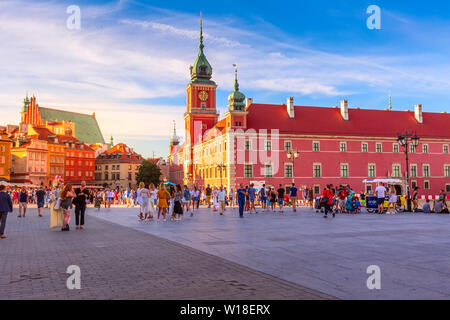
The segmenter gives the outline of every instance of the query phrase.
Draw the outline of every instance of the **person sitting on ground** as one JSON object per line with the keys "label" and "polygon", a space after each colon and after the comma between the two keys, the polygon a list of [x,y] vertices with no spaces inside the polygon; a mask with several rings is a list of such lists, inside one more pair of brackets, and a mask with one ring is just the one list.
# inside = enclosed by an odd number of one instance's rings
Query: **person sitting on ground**
{"label": "person sitting on ground", "polygon": [[429,202],[431,201],[428,199],[426,199],[426,201],[423,205],[422,209],[424,213],[431,213],[431,207]]}
{"label": "person sitting on ground", "polygon": [[434,212],[437,213],[441,213],[443,209],[443,202],[439,200],[435,200],[434,208]]}

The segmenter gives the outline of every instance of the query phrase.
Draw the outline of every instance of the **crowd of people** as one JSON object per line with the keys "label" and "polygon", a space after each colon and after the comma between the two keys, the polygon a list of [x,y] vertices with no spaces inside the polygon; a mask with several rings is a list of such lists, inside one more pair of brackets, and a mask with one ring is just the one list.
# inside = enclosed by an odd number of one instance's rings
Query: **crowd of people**
{"label": "crowd of people", "polygon": [[[227,207],[231,209],[238,208],[240,218],[244,218],[244,213],[257,214],[259,210],[283,213],[285,206],[291,207],[294,212],[300,202],[319,212],[323,212],[326,219],[331,212],[333,218],[338,213],[356,214],[361,212],[368,196],[376,196],[378,207],[377,213],[395,214],[403,199],[398,195],[394,186],[388,186],[380,183],[375,190],[373,195],[364,193],[356,194],[349,185],[340,185],[336,187],[329,183],[321,194],[315,195],[313,187],[305,187],[299,188],[293,183],[287,188],[280,184],[278,188],[264,185],[256,189],[253,183],[244,187],[242,183],[237,189],[207,186],[201,189],[196,186],[189,187],[185,185],[161,184],[157,186],[141,182],[137,189],[88,188],[83,181],[80,186],[75,188],[70,184],[50,188],[41,186],[37,188],[14,187],[10,188],[0,185],[0,238],[6,237],[4,233],[7,213],[12,211],[13,206],[17,205],[19,209],[18,218],[26,218],[28,204],[36,204],[38,216],[42,217],[43,208],[50,208],[51,212],[58,210],[62,213],[61,231],[69,231],[71,212],[74,206],[76,230],[84,229],[85,212],[88,205],[93,205],[97,210],[119,205],[128,207],[139,207],[138,220],[147,222],[163,220],[180,221],[185,213],[194,216],[194,210],[198,210],[201,204],[223,215]],[[445,193],[442,189],[432,208],[430,199],[427,199],[420,210],[418,202],[418,187],[413,190],[411,197],[413,212],[422,211],[426,213],[449,213]]]}

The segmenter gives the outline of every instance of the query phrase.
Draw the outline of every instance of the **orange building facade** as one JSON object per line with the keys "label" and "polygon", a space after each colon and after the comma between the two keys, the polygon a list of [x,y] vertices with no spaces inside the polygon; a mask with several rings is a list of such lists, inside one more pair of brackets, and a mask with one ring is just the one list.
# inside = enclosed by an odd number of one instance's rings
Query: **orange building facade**
{"label": "orange building facade", "polygon": [[5,132],[0,132],[0,180],[4,180],[8,181],[10,180],[11,160],[11,148],[12,142],[9,138],[8,134],[4,131]]}

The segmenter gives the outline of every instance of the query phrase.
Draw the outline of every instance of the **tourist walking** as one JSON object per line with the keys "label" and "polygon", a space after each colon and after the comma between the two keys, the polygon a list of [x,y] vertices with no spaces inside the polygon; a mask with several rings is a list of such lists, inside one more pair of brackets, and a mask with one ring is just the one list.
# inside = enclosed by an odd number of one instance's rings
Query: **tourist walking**
{"label": "tourist walking", "polygon": [[269,189],[270,199],[270,203],[272,211],[273,212],[274,212],[276,207],[277,201],[277,194],[274,187],[270,187]]}
{"label": "tourist walking", "polygon": [[280,213],[283,212],[284,198],[285,190],[282,186],[282,184],[279,184],[279,189],[277,190],[278,198],[278,204],[280,209]]}
{"label": "tourist walking", "polygon": [[139,194],[140,216],[140,220],[144,220],[145,222],[149,216],[149,212],[150,214],[150,220],[153,219],[153,215],[150,211],[150,203],[152,200],[152,193],[151,195],[149,188],[148,190],[148,185],[141,182],[140,185],[140,189],[138,190]]}
{"label": "tourist walking", "polygon": [[4,239],[8,237],[5,234],[5,230],[7,217],[8,213],[13,212],[13,205],[12,200],[10,196],[7,192],[5,192],[6,187],[4,185],[0,185],[0,239]]}
{"label": "tourist walking", "polygon": [[219,190],[217,193],[217,197],[219,204],[219,209],[220,215],[223,215],[223,213],[225,209],[225,203],[227,194],[225,189],[224,189],[222,185],[221,185]]}
{"label": "tourist walking", "polygon": [[295,187],[295,183],[292,183],[292,186],[289,191],[290,191],[290,201],[292,205],[293,211],[296,212],[296,208],[297,198],[298,189]]}
{"label": "tourist walking", "polygon": [[41,217],[42,217],[42,211],[45,205],[45,201],[46,193],[44,190],[44,187],[41,185],[38,191],[36,191],[36,195],[38,212],[38,216]]}
{"label": "tourist walking", "polygon": [[183,214],[183,210],[182,203],[183,196],[182,189],[180,184],[177,184],[176,187],[175,195],[173,200],[174,202],[174,216],[175,221],[180,221]]}
{"label": "tourist walking", "polygon": [[101,207],[102,201],[102,192],[101,190],[97,190],[95,196],[95,200],[94,207],[98,209],[99,212]]}
{"label": "tourist walking", "polygon": [[169,192],[166,190],[163,183],[161,183],[158,191],[157,194],[158,204],[157,202],[158,210],[158,216],[157,221],[159,221],[161,212],[162,210],[164,221],[166,221],[166,211],[168,208],[168,203],[167,201],[170,196]]}
{"label": "tourist walking", "polygon": [[211,201],[212,189],[211,189],[209,184],[208,184],[206,189],[205,192],[206,197],[206,201],[208,208],[211,208]]}
{"label": "tourist walking", "polygon": [[384,184],[380,182],[378,186],[375,190],[375,194],[376,194],[378,201],[378,212],[379,214],[383,214],[384,210],[384,205],[386,194],[386,188],[382,185]]}
{"label": "tourist walking", "polygon": [[85,214],[87,203],[89,196],[89,191],[86,187],[86,182],[82,180],[80,187],[75,189],[75,195],[76,195],[73,201],[73,203],[75,206],[75,213],[76,229],[79,230],[84,228]]}
{"label": "tourist walking", "polygon": [[69,225],[71,213],[72,205],[72,200],[77,196],[74,192],[71,184],[66,184],[63,190],[60,195],[61,201],[60,208],[63,209],[63,218],[62,231],[68,231],[70,230]]}
{"label": "tourist walking", "polygon": [[[193,197],[193,208],[199,209],[200,197],[200,190],[199,190],[196,185],[194,188]],[[193,214],[193,212],[191,212],[191,217]]]}
{"label": "tourist walking", "polygon": [[[387,214],[395,214],[396,212],[396,204],[398,199],[397,196],[396,191],[394,186],[391,186],[390,188],[388,204],[388,209]],[[392,211],[391,212],[391,207],[394,210]]]}
{"label": "tourist walking", "polygon": [[144,182],[140,182],[137,191],[137,202],[140,207],[139,218],[141,220],[143,220],[143,215],[144,215],[142,202],[141,191],[141,190],[145,188],[145,184]]}
{"label": "tourist walking", "polygon": [[265,184],[263,184],[259,192],[260,201],[261,205],[262,211],[265,212],[267,203],[267,190],[265,186]]}
{"label": "tourist walking", "polygon": [[215,186],[212,192],[213,207],[213,211],[217,211],[219,206],[218,199],[217,200],[217,195],[218,191],[216,187]]}
{"label": "tourist walking", "polygon": [[[333,192],[330,185],[327,185],[327,189],[326,187],[322,194],[322,203],[325,209],[324,210],[324,218],[328,218],[328,213],[330,210],[333,203]],[[332,216],[333,214],[333,218],[335,217],[335,213],[333,210]]]}
{"label": "tourist walking", "polygon": [[190,212],[192,216],[191,206],[190,208],[191,198],[192,194],[187,185],[184,185],[183,197],[182,202],[183,206],[183,210],[185,207],[186,212]]}
{"label": "tourist walking", "polygon": [[241,182],[240,187],[237,191],[237,195],[239,208],[239,214],[240,218],[243,218],[245,202],[247,193],[246,189],[244,189],[243,185]]}
{"label": "tourist walking", "polygon": [[256,211],[255,203],[257,190],[254,188],[254,184],[252,183],[251,182],[250,187],[248,190],[249,206],[249,214],[252,214],[252,209],[254,210],[255,214],[259,213]]}
{"label": "tourist walking", "polygon": [[233,188],[230,188],[229,194],[228,196],[229,204],[232,210],[233,208],[234,210],[235,200],[235,193]]}
{"label": "tourist walking", "polygon": [[18,198],[19,196],[19,218],[22,217],[22,209],[23,211],[23,217],[25,217],[28,203],[28,193],[25,187],[23,187],[20,192]]}

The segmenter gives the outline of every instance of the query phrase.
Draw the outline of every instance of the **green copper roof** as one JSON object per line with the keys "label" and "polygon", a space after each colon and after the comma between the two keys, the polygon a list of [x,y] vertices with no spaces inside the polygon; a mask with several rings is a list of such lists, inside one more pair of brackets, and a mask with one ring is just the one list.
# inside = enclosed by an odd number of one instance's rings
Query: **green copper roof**
{"label": "green copper roof", "polygon": [[86,143],[91,144],[100,143],[104,144],[105,143],[104,139],[97,122],[95,116],[91,115],[72,112],[47,108],[39,107],[42,119],[48,121],[71,121],[75,123],[75,137],[79,140]]}
{"label": "green copper roof", "polygon": [[244,105],[245,96],[243,93],[239,91],[239,84],[237,78],[237,69],[235,72],[235,78],[234,91],[229,95],[228,99],[229,103],[228,108],[231,111],[244,111],[245,109],[245,103]]}
{"label": "green copper roof", "polygon": [[28,96],[28,93],[26,97],[24,100],[24,105],[22,110],[23,112],[27,112],[28,107],[30,103]]}
{"label": "green copper roof", "polygon": [[203,43],[202,24],[202,20],[200,20],[200,27],[199,48],[199,52],[196,60],[193,66],[190,67],[191,79],[191,83],[211,84],[215,85],[214,81],[210,80],[212,76],[212,68],[205,55],[203,51],[204,46]]}

